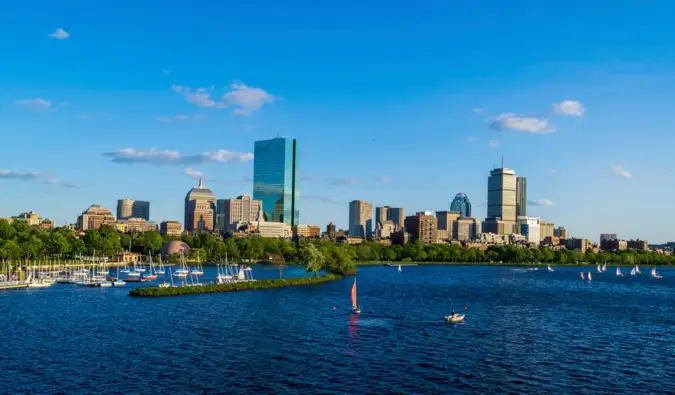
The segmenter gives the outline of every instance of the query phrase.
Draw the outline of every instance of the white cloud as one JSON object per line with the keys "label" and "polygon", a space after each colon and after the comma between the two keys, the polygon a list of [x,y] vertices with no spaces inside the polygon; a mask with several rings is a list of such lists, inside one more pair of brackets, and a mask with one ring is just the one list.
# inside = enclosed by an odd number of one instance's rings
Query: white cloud
{"label": "white cloud", "polygon": [[29,180],[41,178],[44,174],[37,172],[26,172],[20,171],[4,170],[0,170],[0,178],[10,179],[14,179]]}
{"label": "white cloud", "polygon": [[553,206],[554,203],[551,200],[547,199],[539,199],[537,200],[529,200],[526,202],[530,205],[548,207]]}
{"label": "white cloud", "polygon": [[201,154],[183,155],[176,151],[166,150],[158,150],[153,148],[149,150],[138,150],[131,148],[125,148],[102,154],[111,158],[114,163],[126,163],[130,164],[139,163],[143,163],[159,165],[175,165],[196,164],[209,162],[230,163],[248,162],[253,159],[253,153],[245,153],[233,152],[225,150],[219,150],[211,152],[205,152]]}
{"label": "white cloud", "polygon": [[198,170],[197,170],[190,168],[186,168],[183,172],[183,174],[193,178],[197,178],[197,179],[204,176],[204,173]]}
{"label": "white cloud", "polygon": [[63,40],[69,38],[70,36],[71,35],[61,28],[57,28],[56,31],[50,34],[49,33],[49,37],[55,38],[59,40]]}
{"label": "white cloud", "polygon": [[468,143],[472,143],[478,140],[477,139],[476,137],[468,137],[463,140]]}
{"label": "white cloud", "polygon": [[501,144],[499,140],[492,140],[492,139],[488,141],[488,146],[491,148],[495,148],[500,146]]}
{"label": "white cloud", "polygon": [[332,184],[335,185],[356,185],[358,184],[358,180],[351,178],[340,178],[333,180]]}
{"label": "white cloud", "polygon": [[39,111],[45,111],[50,110],[51,106],[52,106],[52,102],[40,98],[31,99],[23,100],[16,101],[16,104],[29,109]]}
{"label": "white cloud", "polygon": [[583,104],[578,101],[566,100],[557,104],[555,103],[551,106],[556,114],[582,117],[586,110]]}
{"label": "white cloud", "polygon": [[178,85],[172,85],[172,89],[177,93],[183,96],[186,101],[199,107],[212,108],[218,108],[235,107],[233,113],[237,115],[247,116],[260,109],[264,104],[273,103],[276,98],[272,95],[262,89],[258,88],[250,87],[242,83],[234,83],[229,86],[230,91],[226,92],[219,101],[211,92],[214,91],[213,86],[206,88],[197,88],[195,89]]}
{"label": "white cloud", "polygon": [[611,165],[611,169],[622,177],[626,178],[630,178],[633,176],[632,175],[627,169],[620,165]]}
{"label": "white cloud", "polygon": [[490,123],[489,127],[494,130],[502,131],[506,130],[510,130],[536,134],[555,132],[555,127],[549,124],[548,119],[528,116],[520,116],[513,113],[503,113]]}
{"label": "white cloud", "polygon": [[57,185],[68,188],[79,188],[83,186],[83,185],[79,183],[65,182],[57,178],[52,178],[43,181],[44,184],[55,185]]}

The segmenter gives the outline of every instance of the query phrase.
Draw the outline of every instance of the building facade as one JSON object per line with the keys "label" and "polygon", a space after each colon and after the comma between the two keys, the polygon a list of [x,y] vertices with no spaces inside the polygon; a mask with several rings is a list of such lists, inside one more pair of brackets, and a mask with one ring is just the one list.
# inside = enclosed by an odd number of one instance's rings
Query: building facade
{"label": "building facade", "polygon": [[428,215],[416,214],[418,215],[405,217],[405,227],[406,231],[410,236],[410,241],[416,241],[418,240],[424,243],[432,244],[437,242],[438,238],[437,233],[437,227],[438,221],[435,217]]}
{"label": "building facade", "polygon": [[336,234],[336,227],[334,223],[332,222],[331,222],[327,225],[326,230],[326,236],[331,240],[335,240],[337,235]]}
{"label": "building facade", "polygon": [[149,222],[150,218],[150,203],[147,201],[139,201],[128,199],[121,199],[117,201],[117,220],[125,220],[131,218],[140,218],[144,219]]}
{"label": "building facade", "polygon": [[603,241],[606,240],[616,240],[618,239],[618,235],[616,234],[609,234],[605,233],[600,235],[600,245],[602,245]]}
{"label": "building facade", "polygon": [[349,237],[356,237],[365,238],[371,236],[372,232],[372,226],[373,206],[370,202],[359,200],[355,200],[349,203]]}
{"label": "building facade", "polygon": [[164,221],[160,223],[160,234],[163,236],[182,236],[182,227],[179,221]]}
{"label": "building facade", "polygon": [[76,228],[80,231],[85,231],[89,229],[98,229],[103,225],[108,225],[115,228],[116,220],[110,209],[104,208],[97,204],[92,205],[79,216],[78,216]]}
{"label": "building facade", "polygon": [[[514,169],[504,168],[499,168],[491,171],[488,180],[488,196],[487,219],[500,219],[503,223],[502,234],[509,234],[514,232],[516,224],[516,177]],[[488,221],[486,219],[486,227]]]}
{"label": "building facade", "polygon": [[450,206],[450,211],[459,212],[461,217],[471,217],[471,205],[470,201],[468,197],[465,193],[458,193],[454,198]]}
{"label": "building facade", "polygon": [[213,231],[215,227],[215,222],[216,198],[213,192],[204,186],[202,177],[200,177],[199,185],[191,189],[186,196],[185,201],[185,217],[184,221],[185,227],[185,231],[189,232],[202,231]]}
{"label": "building facade", "polygon": [[448,231],[448,239],[455,239],[456,237],[453,226],[454,221],[461,217],[462,217],[461,212],[457,211],[437,211],[436,214],[437,222],[437,226],[439,230],[443,230]]}
{"label": "building facade", "polygon": [[453,221],[453,225],[452,234],[455,240],[464,241],[469,241],[476,240],[477,236],[481,231],[481,227],[480,222],[477,218],[462,217]]}
{"label": "building facade", "polygon": [[547,237],[554,237],[554,229],[555,227],[553,223],[545,222],[547,221],[540,220],[540,240],[544,240]]}
{"label": "building facade", "polygon": [[253,199],[262,202],[263,217],[265,221],[274,222],[282,222],[292,226],[299,225],[299,189],[298,166],[298,151],[296,139],[280,137],[267,140],[255,141],[254,149]]}
{"label": "building facade", "polygon": [[393,207],[388,210],[388,219],[393,222],[396,229],[403,229],[405,220],[405,209],[398,207]]}
{"label": "building facade", "polygon": [[254,222],[250,224],[249,228],[255,232],[262,237],[279,238],[288,238],[292,237],[293,232],[291,226],[283,222],[265,222],[261,221],[259,222]]}
{"label": "building facade", "polygon": [[263,221],[262,201],[258,200],[253,200],[249,195],[242,195],[234,199],[221,199],[217,200],[217,221],[217,228],[222,232],[233,231],[234,224],[242,222],[258,222]]}
{"label": "building facade", "polygon": [[517,218],[520,229],[520,234],[526,237],[526,240],[530,243],[535,243],[538,245],[543,239],[541,236],[541,221],[539,217],[533,217],[521,216]]}
{"label": "building facade", "polygon": [[569,233],[567,229],[563,227],[559,227],[554,229],[554,236],[558,237],[562,239],[568,239],[569,237]]}
{"label": "building facade", "polygon": [[522,216],[527,216],[527,178],[519,176],[516,179],[516,218]]}
{"label": "building facade", "polygon": [[319,226],[311,225],[299,225],[293,228],[294,232],[294,236],[306,238],[316,238],[320,237],[321,231]]}
{"label": "building facade", "polygon": [[127,219],[117,219],[115,226],[117,230],[123,233],[137,233],[150,231],[157,230],[157,225],[153,222],[147,221],[143,218],[132,217]]}

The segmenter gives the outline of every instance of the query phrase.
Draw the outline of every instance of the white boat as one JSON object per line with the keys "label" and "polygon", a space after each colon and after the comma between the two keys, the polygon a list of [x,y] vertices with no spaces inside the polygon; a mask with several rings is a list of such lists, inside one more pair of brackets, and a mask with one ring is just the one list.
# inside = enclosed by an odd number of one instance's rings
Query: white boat
{"label": "white boat", "polygon": [[126,282],[120,279],[117,279],[112,281],[112,285],[115,287],[119,287],[127,285],[126,284]]}
{"label": "white boat", "polygon": [[158,285],[159,288],[167,288],[172,286],[169,283],[163,282]]}
{"label": "white boat", "polygon": [[107,280],[103,279],[105,280],[100,280],[100,287],[112,287],[114,282]]}
{"label": "white boat", "polygon": [[588,281],[592,281],[592,273],[590,272],[588,272],[587,277]]}
{"label": "white boat", "polygon": [[126,273],[124,274],[130,273],[130,269],[129,269],[126,267],[118,271],[121,273]]}
{"label": "white boat", "polygon": [[159,275],[164,275],[165,273],[165,269],[162,262],[161,255],[160,253],[159,258],[159,264],[155,271],[156,274]]}
{"label": "white boat", "polygon": [[604,264],[603,264],[602,268],[602,272],[606,272],[607,271],[607,267],[606,263]]}
{"label": "white boat", "polygon": [[141,275],[141,273],[134,270],[135,271],[131,271],[127,273],[127,276],[130,277],[140,277]]}
{"label": "white boat", "polygon": [[194,268],[190,270],[190,274],[195,276],[199,276],[204,275],[204,271],[202,266],[201,265],[199,255],[199,251],[198,253],[197,261],[197,266]]}
{"label": "white boat", "polygon": [[398,268],[398,272],[402,272],[402,267],[399,263]]}
{"label": "white boat", "polygon": [[547,265],[547,268],[548,272],[554,272],[554,269],[549,265]]}
{"label": "white boat", "polygon": [[636,265],[635,268],[636,274],[639,274],[637,275],[641,274],[640,270],[639,265]]}
{"label": "white boat", "polygon": [[623,275],[619,267],[617,267],[616,270],[616,276],[623,276]]}
{"label": "white boat", "polygon": [[449,315],[444,317],[444,318],[446,322],[452,323],[456,323],[463,322],[465,317],[465,315],[457,314],[453,314]]}
{"label": "white boat", "polygon": [[631,277],[632,276],[638,275],[637,274],[635,267],[633,267],[630,273]]}
{"label": "white boat", "polygon": [[602,273],[603,271],[602,272],[602,268],[599,263],[596,268],[596,269],[598,273]]}
{"label": "white boat", "polygon": [[47,282],[40,279],[35,278],[31,280],[27,284],[29,288],[45,288],[49,287],[54,283]]}
{"label": "white boat", "polygon": [[655,268],[653,268],[651,272],[651,276],[656,279],[660,279],[664,277],[662,276],[657,273]]}

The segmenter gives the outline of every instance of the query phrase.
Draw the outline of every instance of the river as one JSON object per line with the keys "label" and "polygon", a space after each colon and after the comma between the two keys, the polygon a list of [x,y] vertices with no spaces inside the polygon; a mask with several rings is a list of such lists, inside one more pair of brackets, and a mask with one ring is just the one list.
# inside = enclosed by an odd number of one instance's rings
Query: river
{"label": "river", "polygon": [[[349,293],[354,278],[319,285],[256,291],[161,298],[130,298],[126,288],[91,289],[57,284],[47,289],[0,291],[1,387],[14,393],[127,394],[250,393],[402,392],[411,393],[666,393],[675,389],[675,378],[671,371],[675,361],[675,269],[660,268],[663,280],[652,279],[648,275],[616,277],[612,267],[589,282],[579,280],[579,267],[558,267],[552,274],[542,270],[534,272],[512,267],[466,266],[405,266],[401,274],[394,267],[362,267],[356,275],[362,315],[350,315]],[[447,325],[442,318],[453,309],[467,313],[465,324]],[[256,278],[274,278],[278,274],[269,267],[254,267]],[[306,275],[300,268],[287,268],[285,276]],[[207,277],[215,278],[215,269],[207,268]]]}

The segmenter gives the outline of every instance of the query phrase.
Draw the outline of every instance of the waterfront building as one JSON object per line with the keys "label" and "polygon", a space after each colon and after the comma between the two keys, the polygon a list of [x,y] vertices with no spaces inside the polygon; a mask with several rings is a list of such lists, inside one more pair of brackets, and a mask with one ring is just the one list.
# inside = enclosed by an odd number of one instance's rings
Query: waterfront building
{"label": "waterfront building", "polygon": [[449,234],[451,231],[441,229],[437,229],[437,238],[436,243],[441,243],[449,241]]}
{"label": "waterfront building", "polygon": [[262,237],[279,238],[289,238],[293,235],[291,226],[283,222],[268,222],[261,221],[257,222],[251,222],[249,227],[249,231],[252,231]]}
{"label": "waterfront building", "polygon": [[[494,227],[504,234],[510,234],[514,232],[516,225],[516,177],[514,169],[505,168],[503,167],[492,170],[488,179],[488,197],[487,218],[483,227],[492,226],[501,220],[501,225]],[[483,230],[487,232],[492,232],[485,229]]]}
{"label": "waterfront building", "polygon": [[448,232],[448,239],[456,239],[456,235],[453,229],[453,222],[462,216],[460,211],[437,211],[436,214],[438,230],[443,230]]}
{"label": "waterfront building", "polygon": [[190,247],[184,242],[179,240],[176,240],[165,243],[161,248],[160,253],[163,258],[166,258],[172,255],[179,254],[183,254],[184,256],[188,256],[190,252]]}
{"label": "waterfront building", "polygon": [[378,228],[383,224],[383,222],[389,219],[389,210],[392,208],[388,206],[383,206],[381,207],[376,207],[375,212],[375,227]]}
{"label": "waterfront building", "polygon": [[349,237],[358,237],[365,238],[371,236],[372,230],[372,216],[373,214],[372,209],[373,205],[369,202],[360,200],[355,200],[349,203]]}
{"label": "waterfront building", "polygon": [[461,217],[453,221],[452,227],[452,235],[454,240],[464,241],[468,241],[475,240],[477,236],[481,231],[481,226],[479,220],[475,218]]}
{"label": "waterfront building", "polygon": [[299,225],[293,228],[294,232],[294,236],[306,238],[319,238],[321,231],[319,226],[311,225]]}
{"label": "waterfront building", "polygon": [[253,199],[262,202],[264,221],[285,223],[291,226],[299,225],[299,189],[298,166],[298,152],[296,139],[280,137],[267,140],[255,141],[254,149]]}
{"label": "waterfront building", "polygon": [[578,250],[583,253],[584,253],[591,247],[593,243],[589,240],[585,239],[568,238],[564,239],[565,248],[572,250]]}
{"label": "waterfront building", "polygon": [[203,181],[203,177],[200,177],[199,184],[188,192],[185,198],[185,231],[190,232],[206,230],[212,231],[215,226],[215,214],[216,198],[213,192],[204,186]]}
{"label": "waterfront building", "polygon": [[111,210],[104,208],[97,204],[93,204],[78,217],[76,227],[78,231],[85,231],[91,229],[99,229],[103,225],[108,225],[114,227],[116,223],[116,219],[112,214]]}
{"label": "waterfront building", "polygon": [[163,236],[182,236],[182,227],[180,222],[176,221],[164,221],[160,223],[160,234]]}
{"label": "waterfront building", "polygon": [[516,176],[516,218],[523,216],[527,216],[527,178],[520,176]]}
{"label": "waterfront building", "polygon": [[409,216],[405,218],[405,227],[406,231],[410,236],[410,241],[416,241],[418,240],[424,243],[432,244],[437,242],[438,236],[437,238],[438,220],[434,216],[419,213],[414,216]]}
{"label": "waterfront building", "polygon": [[541,221],[539,217],[518,216],[518,223],[520,231],[519,233],[524,236],[529,243],[535,243],[539,245],[542,239],[541,234]]}
{"label": "waterfront building", "polygon": [[149,222],[150,218],[150,203],[147,201],[139,201],[128,199],[121,199],[117,201],[117,220],[123,220],[131,218],[142,218]]}
{"label": "waterfront building", "polygon": [[569,237],[569,233],[567,229],[563,227],[559,227],[554,229],[554,236],[558,237],[562,239],[568,239]]}
{"label": "waterfront building", "polygon": [[505,223],[502,219],[498,217],[499,218],[486,218],[483,222],[482,228],[482,232],[486,234],[493,234],[502,235],[509,234],[505,229]]}
{"label": "waterfront building", "polygon": [[543,220],[540,220],[540,240],[544,240],[547,237],[554,237],[554,228],[555,228],[554,224]]}
{"label": "waterfront building", "polygon": [[468,197],[465,193],[458,193],[454,198],[450,206],[450,211],[459,212],[461,217],[471,217],[471,205],[470,201]]}
{"label": "waterfront building", "polygon": [[244,194],[234,199],[218,199],[216,205],[217,219],[216,221],[218,230],[222,233],[233,231],[235,224],[242,222],[256,222],[263,221],[263,205],[262,201],[253,199],[249,196]]}
{"label": "waterfront building", "polygon": [[620,251],[628,249],[628,244],[625,240],[611,239],[602,239],[601,241],[600,248],[605,251]]}
{"label": "waterfront building", "polygon": [[638,239],[634,240],[632,239],[627,242],[627,247],[631,249],[641,250],[644,251],[649,250],[648,240],[642,240]]}
{"label": "waterfront building", "polygon": [[409,242],[410,238],[410,237],[409,233],[402,229],[399,229],[391,234],[390,237],[392,244],[399,245],[405,245]]}
{"label": "waterfront building", "polygon": [[153,222],[149,222],[142,218],[134,217],[124,219],[117,219],[115,226],[117,230],[123,233],[130,233],[152,231],[157,231],[157,225]]}
{"label": "waterfront building", "polygon": [[336,236],[337,238],[336,231],[336,227],[334,223],[332,222],[331,222],[327,225],[326,229],[326,233],[327,237],[331,240],[335,240]]}

